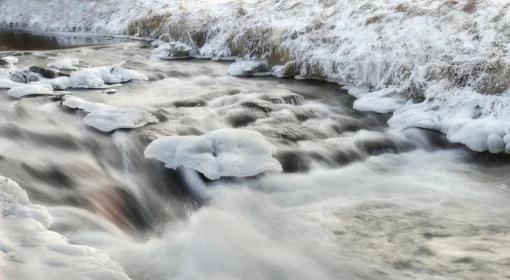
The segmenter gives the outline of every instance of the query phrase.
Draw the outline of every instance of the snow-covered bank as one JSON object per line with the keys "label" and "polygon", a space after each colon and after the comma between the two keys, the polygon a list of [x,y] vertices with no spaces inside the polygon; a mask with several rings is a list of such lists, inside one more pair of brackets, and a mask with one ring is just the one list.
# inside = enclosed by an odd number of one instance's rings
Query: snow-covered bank
{"label": "snow-covered bank", "polygon": [[[487,150],[489,134],[502,138],[509,132],[505,128],[510,121],[507,111],[510,66],[509,47],[510,6],[504,0],[470,0],[448,1],[437,0],[355,1],[288,0],[284,1],[257,0],[231,1],[227,0],[207,1],[150,0],[138,1],[56,1],[4,0],[0,5],[0,16],[4,24],[33,29],[95,32],[155,36],[167,33],[165,37],[199,47],[199,56],[214,57],[243,56],[266,59],[270,66],[277,66],[276,75],[325,79],[354,87],[364,101],[365,108],[374,108],[381,112],[396,110],[401,102],[391,102],[392,96],[404,96],[411,101],[395,112],[392,124],[404,127],[398,120],[406,118],[405,125],[437,129],[447,134],[450,140],[463,143],[476,150]],[[392,94],[383,96],[371,93],[389,87],[396,88]],[[67,13],[55,17],[54,12],[56,4]],[[474,120],[485,129],[470,129]],[[453,110],[467,112],[460,119]],[[455,136],[458,131],[464,131],[462,140]],[[476,137],[477,145],[470,144]],[[432,110],[423,110],[424,104]],[[425,101],[421,106],[414,105]]]}
{"label": "snow-covered bank", "polygon": [[118,264],[113,262],[104,254],[98,252],[91,247],[74,245],[70,244],[65,237],[48,229],[52,223],[52,219],[43,206],[31,204],[25,191],[15,182],[7,178],[0,176],[0,251],[2,255],[0,275],[0,279],[41,279],[41,275],[44,275],[44,279],[61,280],[73,278],[78,280],[97,279],[128,280],[129,278]]}

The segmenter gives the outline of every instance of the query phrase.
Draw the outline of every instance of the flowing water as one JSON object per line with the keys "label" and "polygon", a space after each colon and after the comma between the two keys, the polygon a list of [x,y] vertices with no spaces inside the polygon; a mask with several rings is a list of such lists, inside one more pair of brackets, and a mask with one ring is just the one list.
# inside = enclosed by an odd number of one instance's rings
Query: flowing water
{"label": "flowing water", "polygon": [[[352,108],[353,98],[338,86],[328,83],[267,78],[235,78],[227,75],[228,63],[196,60],[164,61],[151,58],[146,45],[136,42],[88,46],[83,40],[64,46],[81,48],[63,49],[58,37],[30,42],[30,48],[60,50],[19,52],[20,66],[44,65],[55,57],[78,57],[85,65],[98,66],[125,62],[125,66],[149,75],[150,81],[124,84],[113,95],[101,90],[71,90],[71,94],[90,101],[145,110],[157,116],[160,122],[140,129],[101,133],[82,123],[83,114],[65,109],[59,97],[40,97],[15,100],[0,92],[0,174],[18,182],[28,193],[32,202],[45,205],[53,218],[52,229],[66,237],[71,243],[90,246],[119,263],[130,278],[147,280],[182,279],[510,279],[510,271],[510,161],[506,158],[473,153],[461,147],[448,144],[440,134],[417,129],[394,131],[386,126],[387,116],[355,112]],[[143,151],[150,141],[166,135],[199,135],[213,130],[232,127],[259,131],[278,148],[275,156],[283,165],[284,173],[269,173],[250,178],[230,178],[211,181],[185,170],[168,170],[161,163],[143,158]],[[0,34],[5,49],[25,49]]]}

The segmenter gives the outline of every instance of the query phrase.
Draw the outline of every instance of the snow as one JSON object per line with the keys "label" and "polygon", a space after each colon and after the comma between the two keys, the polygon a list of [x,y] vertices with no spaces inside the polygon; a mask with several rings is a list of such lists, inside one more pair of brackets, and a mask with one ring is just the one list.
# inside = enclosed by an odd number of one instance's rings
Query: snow
{"label": "snow", "polygon": [[113,65],[111,66],[106,66],[83,69],[71,73],[69,82],[71,88],[107,88],[117,84],[137,80],[145,81],[149,79],[145,75],[132,70],[126,69],[119,65]]}
{"label": "snow", "polygon": [[98,252],[90,247],[69,244],[65,237],[49,230],[53,220],[44,207],[30,203],[27,193],[15,182],[7,178],[0,176],[0,252],[2,252],[2,276],[6,279],[25,279],[30,280],[41,279],[42,274],[46,280],[60,280],[71,279],[84,280],[97,279],[128,280],[129,278],[118,264],[109,259],[106,255]]}
{"label": "snow", "polygon": [[263,172],[270,171],[281,171],[282,167],[278,161],[271,156],[277,150],[272,144],[268,143],[260,133],[253,131],[237,129],[221,129],[199,136],[169,136],[158,139],[154,141],[146,148],[145,153],[146,158],[153,158],[158,160],[164,162],[166,167],[175,169],[181,166],[194,169],[200,172],[210,179],[215,180],[221,177],[243,177],[254,176]]}
{"label": "snow", "polygon": [[[504,108],[487,106],[488,102],[507,106],[510,83],[510,39],[504,27],[510,25],[510,7],[507,0],[464,0],[454,1],[432,0],[362,0],[358,1],[288,0],[281,1],[255,0],[232,1],[228,0],[206,1],[153,0],[63,1],[3,0],[0,4],[0,23],[7,25],[12,22],[26,28],[66,31],[73,30],[125,35],[133,24],[138,23],[137,34],[156,37],[167,33],[170,40],[201,47],[196,51],[199,57],[220,58],[237,56],[249,60],[266,60],[275,76],[284,77],[295,76],[313,79],[323,79],[356,88],[367,89],[355,104],[356,108],[384,113],[395,111],[391,122],[395,127],[425,127],[439,130],[447,134],[449,139],[480,151],[488,151],[489,134],[506,135],[500,131],[506,128],[510,120]],[[474,118],[463,116],[458,118],[453,110],[470,111],[474,104],[480,107],[483,113],[476,125],[491,128],[478,131],[465,126]],[[108,83],[86,76],[80,84],[86,87],[106,87]],[[244,71],[248,63],[233,64],[230,73],[237,75],[250,74],[250,69]],[[55,18],[54,10],[70,11]],[[464,100],[458,100],[459,92]]]}
{"label": "snow", "polygon": [[235,61],[237,62],[231,64],[228,70],[228,74],[232,76],[249,76],[269,74],[269,72],[267,72],[267,67],[265,63],[266,62],[261,61],[251,60],[242,60],[238,61]]}
{"label": "snow", "polygon": [[120,129],[132,129],[142,127],[152,123],[158,122],[158,119],[150,113],[138,109],[124,108],[86,101],[71,95],[68,95],[63,97],[63,105],[72,109],[82,110],[88,113],[83,120],[84,123],[98,130],[105,132],[111,132]]}
{"label": "snow", "polygon": [[402,107],[407,103],[407,99],[401,95],[397,94],[396,90],[393,88],[388,88],[377,91],[358,95],[359,97],[353,104],[354,109],[361,111],[368,111],[380,113],[390,113]]}
{"label": "snow", "polygon": [[12,65],[13,65],[19,62],[18,58],[11,56],[8,56],[0,58],[2,59],[8,63]]}
{"label": "snow", "polygon": [[[164,59],[177,59],[190,58],[195,54],[194,49],[186,44],[179,42],[171,42],[167,43],[160,43],[156,44],[157,48],[152,51],[153,56],[157,58]],[[154,41],[157,42],[159,41]]]}
{"label": "snow", "polygon": [[28,84],[14,87],[7,91],[7,94],[11,96],[11,97],[20,98],[28,96],[47,95],[54,95],[55,93],[53,90],[53,86],[46,84],[39,83],[37,84]]}
{"label": "snow", "polygon": [[55,68],[59,70],[78,70],[78,66],[80,62],[80,60],[76,58],[68,57],[70,58],[59,58],[52,62],[47,65],[49,67]]}

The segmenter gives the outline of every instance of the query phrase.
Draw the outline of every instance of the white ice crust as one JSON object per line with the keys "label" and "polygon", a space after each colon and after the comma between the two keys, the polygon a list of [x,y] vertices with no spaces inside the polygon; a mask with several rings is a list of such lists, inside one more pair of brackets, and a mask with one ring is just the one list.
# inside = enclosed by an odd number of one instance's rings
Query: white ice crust
{"label": "white ice crust", "polygon": [[228,70],[228,74],[232,76],[251,76],[259,74],[259,75],[264,74],[269,74],[266,69],[265,63],[263,61],[253,60],[240,60],[235,62],[230,65]]}
{"label": "white ice crust", "polygon": [[88,113],[83,120],[85,124],[104,132],[111,132],[120,129],[130,129],[142,127],[148,124],[158,122],[158,119],[150,113],[138,109],[124,108],[114,106],[91,102],[69,95],[63,97],[63,105],[72,109],[82,110]]}
{"label": "white ice crust", "polygon": [[161,138],[154,141],[145,149],[145,157],[152,158],[164,162],[166,167],[175,169],[182,166],[183,167],[195,169],[203,174],[212,181],[221,177],[243,177],[254,176],[267,171],[281,171],[282,167],[278,161],[271,156],[276,149],[272,144],[268,143],[260,133],[254,131],[235,129],[221,129],[199,136],[170,136]]}
{"label": "white ice crust", "polygon": [[7,91],[7,94],[15,98],[20,98],[28,96],[47,95],[54,95],[55,93],[53,90],[53,86],[52,86],[48,84],[40,83],[34,84],[25,84],[17,86],[14,87]]}
{"label": "white ice crust", "polygon": [[179,59],[192,57],[194,54],[194,49],[190,46],[184,43],[178,42],[171,42],[167,43],[152,44],[157,46],[152,52],[153,56],[160,59]]}
{"label": "white ice crust", "polygon": [[78,70],[78,66],[80,62],[81,61],[77,58],[68,57],[66,58],[60,58],[56,59],[52,62],[47,65],[49,67],[55,68],[59,70]]}
{"label": "white ice crust", "polygon": [[117,64],[112,66],[106,66],[82,69],[70,74],[69,86],[73,88],[107,88],[120,83],[128,82],[134,80],[140,80],[145,81],[149,79],[145,75],[132,70],[126,69]]}
{"label": "white ice crust", "polygon": [[84,280],[128,280],[129,278],[118,264],[114,262],[107,256],[90,247],[70,244],[66,238],[55,232],[48,230],[52,223],[52,219],[43,206],[32,204],[24,190],[15,182],[7,178],[0,176],[0,240],[1,268],[0,277],[7,279],[19,279],[34,280],[43,278],[50,280],[65,280],[69,279]]}

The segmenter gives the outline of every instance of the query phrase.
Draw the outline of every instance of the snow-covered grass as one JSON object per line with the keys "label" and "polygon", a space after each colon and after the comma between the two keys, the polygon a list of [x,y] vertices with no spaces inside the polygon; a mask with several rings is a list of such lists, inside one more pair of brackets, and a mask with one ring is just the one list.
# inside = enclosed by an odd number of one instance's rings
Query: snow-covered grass
{"label": "snow-covered grass", "polygon": [[[36,29],[70,31],[74,30],[157,37],[162,34],[175,41],[180,41],[199,48],[199,56],[212,58],[238,56],[267,60],[268,66],[276,66],[274,75],[325,79],[349,86],[361,97],[366,95],[360,108],[384,112],[396,110],[391,124],[402,127],[400,121],[405,113],[407,126],[434,128],[446,133],[451,140],[468,144],[474,138],[481,140],[478,151],[488,145],[487,133],[503,137],[509,132],[497,124],[510,122],[507,112],[510,65],[509,49],[510,43],[510,4],[504,0],[459,0],[455,1],[433,0],[356,0],[286,0],[282,1],[264,0],[207,0],[197,1],[159,0],[129,1],[109,0],[105,1],[3,0],[0,4],[0,16],[4,24]],[[474,120],[485,128],[483,134],[470,128]],[[380,89],[395,88],[392,94],[381,94]],[[56,5],[66,13],[56,16],[54,12]],[[453,136],[458,131],[465,132],[461,140]],[[462,118],[453,119],[458,115],[453,110],[465,112]],[[410,102],[400,107],[402,95]],[[432,110],[417,110],[428,105]],[[394,95],[397,101],[390,101]]]}

